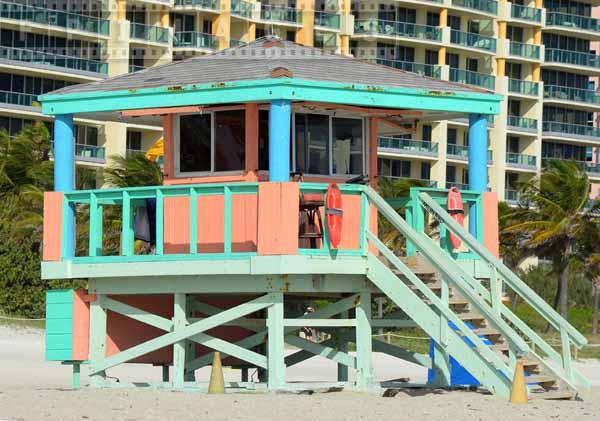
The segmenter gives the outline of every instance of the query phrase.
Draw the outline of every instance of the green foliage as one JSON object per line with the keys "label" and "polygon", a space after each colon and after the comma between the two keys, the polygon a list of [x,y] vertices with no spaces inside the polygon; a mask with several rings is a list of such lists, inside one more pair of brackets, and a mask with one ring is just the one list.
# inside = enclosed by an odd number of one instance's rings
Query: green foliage
{"label": "green foliage", "polygon": [[106,183],[109,187],[122,187],[145,186],[151,186],[162,185],[163,179],[162,171],[158,163],[149,160],[142,154],[135,154],[131,157],[127,158],[119,156],[115,156],[111,157],[111,164],[103,171],[103,176]]}

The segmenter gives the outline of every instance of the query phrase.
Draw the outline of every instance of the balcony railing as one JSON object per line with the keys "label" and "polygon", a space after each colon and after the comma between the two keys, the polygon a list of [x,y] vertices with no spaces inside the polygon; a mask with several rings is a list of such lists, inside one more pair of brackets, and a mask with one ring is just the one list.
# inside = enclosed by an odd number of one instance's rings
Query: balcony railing
{"label": "balcony railing", "polygon": [[439,27],[392,21],[373,19],[356,20],[354,25],[355,29],[355,34],[375,34],[387,36],[393,36],[404,37],[437,41],[441,41],[441,30]]}
{"label": "balcony railing", "polygon": [[0,47],[0,59],[19,61],[40,64],[49,65],[77,70],[104,74],[108,74],[108,64],[102,62],[75,57],[46,53],[32,50],[8,47]]}
{"label": "balcony railing", "polygon": [[128,68],[129,73],[132,73],[143,70],[146,68],[144,66],[136,65],[129,64],[129,70]]}
{"label": "balcony railing", "polygon": [[152,26],[136,23],[131,23],[130,30],[130,34],[131,38],[155,43],[168,44],[169,40],[169,32],[168,28],[165,28],[156,26]]}
{"label": "balcony railing", "polygon": [[[80,144],[75,144],[75,157],[78,159],[92,161],[104,162],[106,157],[105,156],[105,149],[106,148],[92,145]],[[51,150],[54,150],[54,143],[52,140],[51,145]]]}
{"label": "balcony railing", "polygon": [[240,40],[230,39],[230,48],[234,47],[238,47],[243,46],[247,44],[246,42]]}
{"label": "balcony railing", "polygon": [[218,37],[214,36],[211,34],[189,31],[182,31],[174,33],[173,46],[177,48],[186,48],[213,49],[218,49]]}
{"label": "balcony railing", "polygon": [[600,138],[600,129],[595,127],[591,126],[576,124],[557,122],[544,121],[543,124],[543,132],[551,132],[560,133],[566,135],[572,135],[589,137]]}
{"label": "balcony railing", "polygon": [[508,88],[509,92],[514,93],[525,95],[534,96],[539,96],[539,83],[535,82],[527,81],[516,79],[509,79]]}
{"label": "balcony railing", "polygon": [[452,30],[451,33],[451,43],[468,47],[474,48],[491,52],[496,53],[496,39],[492,37],[485,36],[475,33]]}
{"label": "balcony railing", "polygon": [[597,91],[562,86],[548,85],[544,85],[544,98],[549,98],[553,99],[569,101],[592,104],[596,105],[600,105],[600,96]]}
{"label": "balcony railing", "polygon": [[287,22],[297,24],[302,24],[302,14],[300,10],[293,8],[271,5],[261,4],[261,19],[263,20],[275,22]]}
{"label": "balcony railing", "polygon": [[511,8],[511,18],[517,19],[536,22],[541,24],[542,18],[542,10],[537,8],[528,7],[512,3]]}
{"label": "balcony railing", "polygon": [[452,5],[455,6],[481,11],[487,13],[497,15],[498,5],[497,1],[491,0],[452,0]]}
{"label": "balcony railing", "polygon": [[378,58],[376,60],[377,64],[380,64],[414,73],[425,76],[437,78],[441,78],[441,68],[438,66],[420,63],[409,62],[403,61]]}
{"label": "balcony railing", "polygon": [[429,187],[436,188],[438,184],[438,182],[434,180],[405,177],[398,176],[384,175],[379,174],[379,177],[394,181],[399,181],[403,180],[413,182],[417,182],[422,183],[426,186]]}
{"label": "balcony railing", "polygon": [[438,143],[434,143],[430,141],[396,138],[382,136],[378,138],[378,144],[379,148],[396,149],[400,151],[413,152],[423,154],[434,155],[438,155]]}
{"label": "balcony railing", "polygon": [[[455,158],[458,158],[462,160],[468,160],[468,146],[464,145],[452,144],[447,144],[447,154]],[[490,164],[493,160],[493,153],[490,149],[487,152],[487,160]]]}
{"label": "balcony railing", "polygon": [[571,14],[552,12],[546,12],[546,26],[559,26],[567,28],[585,30],[587,31],[600,32],[600,20],[589,17]]}
{"label": "balcony railing", "polygon": [[520,129],[533,130],[537,130],[537,120],[535,119],[509,115],[507,119],[507,124],[511,127],[515,127]]}
{"label": "balcony railing", "polygon": [[495,78],[493,75],[483,74],[466,70],[460,69],[450,68],[449,77],[450,81],[462,83],[482,87],[489,90],[495,90]]}
{"label": "balcony railing", "polygon": [[531,167],[536,168],[536,156],[529,155],[517,153],[507,152],[506,157],[506,164],[512,164],[520,166]]}
{"label": "balcony railing", "polygon": [[340,15],[338,14],[321,11],[315,11],[314,18],[314,25],[320,27],[328,28],[333,29],[340,29]]}
{"label": "balcony railing", "polygon": [[538,45],[522,43],[510,41],[509,46],[510,46],[509,51],[510,55],[524,58],[534,60],[540,60],[540,46]]}
{"label": "balcony railing", "polygon": [[454,187],[456,187],[460,190],[469,190],[469,188],[468,184],[461,183],[455,182],[451,182],[447,181],[446,184],[446,189],[450,189]]}
{"label": "balcony railing", "polygon": [[596,163],[584,161],[579,161],[560,157],[556,157],[544,156],[542,159],[542,164],[545,165],[548,161],[555,160],[561,160],[574,162],[581,166],[581,167],[586,173],[596,175],[594,176],[600,175],[600,163]]}
{"label": "balcony railing", "polygon": [[0,1],[0,18],[5,18],[19,21],[51,26],[109,36],[109,20],[89,16],[65,12],[52,9],[9,2]]}
{"label": "balcony railing", "polygon": [[12,104],[16,105],[27,106],[31,106],[36,101],[37,95],[29,94],[25,93],[4,91],[0,91],[0,103]]}
{"label": "balcony railing", "polygon": [[175,0],[175,6],[191,6],[197,8],[219,11],[219,0]]}
{"label": "balcony railing", "polygon": [[512,202],[517,202],[519,199],[520,192],[517,190],[506,189],[505,192],[505,201]]}
{"label": "balcony railing", "polygon": [[314,41],[314,47],[318,48],[327,49],[337,49],[337,34],[332,32],[327,33],[319,32],[315,32]]}
{"label": "balcony railing", "polygon": [[253,8],[252,3],[247,2],[243,0],[231,0],[231,14],[239,16],[248,19],[252,18],[252,12]]}
{"label": "balcony railing", "polygon": [[600,55],[571,51],[556,49],[545,49],[545,58],[546,62],[551,62],[581,66],[599,69],[600,67]]}

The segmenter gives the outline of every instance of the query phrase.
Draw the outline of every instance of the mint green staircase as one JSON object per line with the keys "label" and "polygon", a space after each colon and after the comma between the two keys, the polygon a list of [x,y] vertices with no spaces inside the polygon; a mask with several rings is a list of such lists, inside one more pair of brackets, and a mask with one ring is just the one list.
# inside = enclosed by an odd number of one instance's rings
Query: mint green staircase
{"label": "mint green staircase", "polygon": [[[480,382],[483,387],[500,396],[509,396],[516,359],[523,361],[529,375],[527,379],[530,397],[548,399],[572,399],[591,387],[589,381],[572,366],[571,347],[580,348],[587,343],[586,338],[582,335],[476,239],[452,219],[448,213],[425,191],[418,194],[420,205],[447,230],[458,236],[475,259],[468,261],[456,260],[425,233],[414,229],[373,189],[367,188],[366,193],[369,201],[411,245],[417,255],[410,257],[397,256],[370,231],[366,234],[372,250],[376,249],[378,253],[369,253],[367,278],[402,310],[434,341],[435,357],[432,364],[438,386],[448,386],[450,382],[449,356],[453,357]],[[560,334],[561,344],[559,350],[555,349],[513,313],[502,301],[503,289],[510,289],[529,305]]]}

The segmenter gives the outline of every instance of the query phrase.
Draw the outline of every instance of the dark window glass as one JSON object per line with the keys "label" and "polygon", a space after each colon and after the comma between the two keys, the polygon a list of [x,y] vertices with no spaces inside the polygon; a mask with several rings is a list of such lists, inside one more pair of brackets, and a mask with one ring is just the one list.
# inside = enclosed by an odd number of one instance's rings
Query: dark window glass
{"label": "dark window glass", "polygon": [[295,122],[296,128],[296,170],[303,173],[329,175],[329,116],[325,115],[307,114],[296,114]]}
{"label": "dark window glass", "polygon": [[357,175],[362,174],[363,159],[362,138],[362,120],[357,119],[339,118],[332,118],[333,144],[333,174],[353,174]]}
{"label": "dark window glass", "polygon": [[142,147],[142,133],[138,131],[127,131],[126,148],[129,150],[141,151]]}
{"label": "dark window glass", "polygon": [[211,170],[211,114],[204,115],[184,115],[180,116],[180,126],[179,130],[180,140],[180,172],[198,172]]}
{"label": "dark window glass", "polygon": [[233,111],[219,112],[215,113],[215,171],[232,171],[243,170],[245,165],[245,110]]}
{"label": "dark window glass", "polygon": [[430,163],[426,162],[422,162],[421,165],[421,179],[424,180],[429,180],[430,178],[430,173],[431,167]]}
{"label": "dark window glass", "polygon": [[429,142],[431,142],[432,138],[432,126],[428,125],[423,125],[422,128],[423,135],[423,139],[422,140]]}
{"label": "dark window glass", "polygon": [[456,180],[456,167],[451,165],[448,165],[446,169],[446,181],[449,182],[455,182]]}

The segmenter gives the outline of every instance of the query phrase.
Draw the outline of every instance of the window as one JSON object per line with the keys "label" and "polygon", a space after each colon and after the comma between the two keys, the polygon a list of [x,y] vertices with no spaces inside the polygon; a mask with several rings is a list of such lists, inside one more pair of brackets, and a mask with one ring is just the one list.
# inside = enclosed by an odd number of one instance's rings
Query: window
{"label": "window", "polygon": [[427,12],[426,24],[429,26],[439,26],[440,24],[440,17],[439,13],[429,12]]}
{"label": "window", "polygon": [[428,180],[430,179],[431,165],[430,163],[426,162],[422,162],[421,165],[421,179],[424,180]]}
{"label": "window", "polygon": [[391,160],[391,173],[392,177],[406,178],[410,178],[411,174],[411,161],[397,160]]}
{"label": "window", "polygon": [[295,153],[295,171],[309,174],[330,175],[358,175],[363,174],[363,163],[364,149],[363,120],[358,118],[350,118],[334,117],[324,114],[306,114],[296,113],[294,117]]}
{"label": "window", "polygon": [[427,142],[431,142],[432,138],[432,126],[430,125],[423,125],[422,128],[422,140]]}
{"label": "window", "polygon": [[508,138],[507,147],[507,151],[511,153],[519,153],[519,137],[509,136]]}
{"label": "window", "polygon": [[457,145],[457,129],[453,128],[448,128],[447,131],[447,144]]}
{"label": "window", "polygon": [[269,110],[259,110],[259,166],[259,170],[265,170],[265,171],[269,169]]}
{"label": "window", "polygon": [[456,167],[452,165],[447,165],[446,170],[446,181],[450,183],[452,183],[456,182]]}
{"label": "window", "polygon": [[138,131],[127,131],[126,144],[126,150],[141,151],[142,149],[142,133]]}
{"label": "window", "polygon": [[178,172],[183,173],[201,173],[223,171],[240,171],[244,169],[245,163],[245,110],[234,110],[215,113],[182,115],[177,119],[178,125],[176,132],[178,139],[177,143],[179,160]]}

